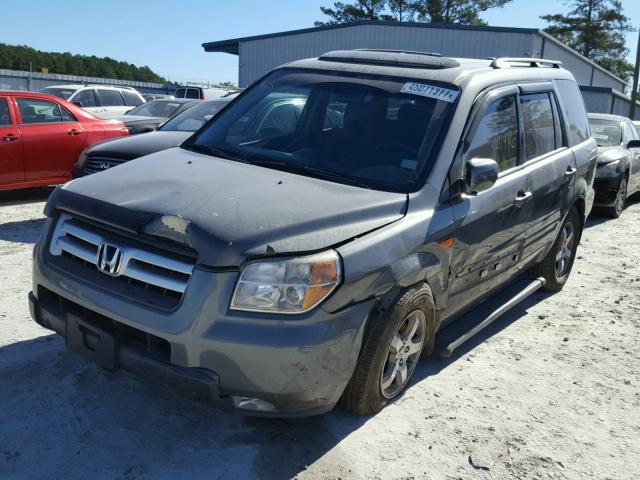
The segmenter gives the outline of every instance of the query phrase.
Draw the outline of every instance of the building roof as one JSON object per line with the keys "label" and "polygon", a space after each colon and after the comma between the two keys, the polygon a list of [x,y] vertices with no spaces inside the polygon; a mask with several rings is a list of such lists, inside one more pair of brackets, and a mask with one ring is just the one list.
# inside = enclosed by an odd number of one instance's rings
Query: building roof
{"label": "building roof", "polygon": [[394,22],[374,20],[367,21],[359,21],[341,24],[328,25],[261,35],[242,37],[232,39],[203,43],[202,46],[206,52],[222,52],[226,53],[239,54],[239,44],[244,42],[309,33],[367,25],[376,25],[438,29],[479,31],[517,33],[531,34],[538,33],[538,29],[507,27],[496,27],[476,25],[442,24],[411,22]]}
{"label": "building roof", "polygon": [[362,26],[378,25],[414,28],[435,29],[477,31],[503,33],[535,34],[540,36],[546,41],[551,42],[561,47],[596,69],[624,84],[623,80],[594,62],[588,59],[550,35],[540,29],[532,28],[500,27],[477,25],[443,24],[412,22],[395,22],[375,20],[369,20],[338,24],[334,24],[267,34],[243,37],[203,43],[202,46],[206,52],[219,52],[239,55],[240,43],[318,32]]}

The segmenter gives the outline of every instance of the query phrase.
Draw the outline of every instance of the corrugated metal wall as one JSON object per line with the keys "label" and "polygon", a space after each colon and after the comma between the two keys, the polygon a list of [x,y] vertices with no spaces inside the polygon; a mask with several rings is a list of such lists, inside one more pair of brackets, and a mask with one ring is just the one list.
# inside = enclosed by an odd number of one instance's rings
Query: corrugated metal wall
{"label": "corrugated metal wall", "polygon": [[275,67],[294,60],[317,56],[330,50],[343,49],[370,48],[399,49],[437,52],[447,56],[460,57],[483,58],[489,56],[531,56],[535,34],[523,33],[433,28],[407,27],[375,25],[361,25],[347,28],[318,31],[279,37],[275,37],[240,43],[239,82],[241,87],[247,86]]}
{"label": "corrugated metal wall", "polygon": [[321,30],[291,35],[276,36],[250,41],[240,42],[239,81],[241,87],[247,86],[275,67],[294,60],[317,56],[328,51],[338,49],[373,48],[399,49],[437,52],[447,56],[477,58],[506,56],[527,57],[543,57],[562,61],[564,66],[571,71],[580,85],[590,85],[610,88],[623,91],[625,84],[558,42],[547,36],[534,32],[509,32],[493,30],[474,30],[382,25],[356,25],[339,29]]}
{"label": "corrugated metal wall", "polygon": [[[586,107],[588,112],[599,113],[613,114],[627,117],[629,115],[630,103],[630,99],[615,91],[611,90],[607,91],[603,88],[601,92],[588,89],[581,89],[582,94],[585,101]],[[640,119],[640,102],[636,102],[635,119]]]}
{"label": "corrugated metal wall", "polygon": [[143,93],[155,93],[172,94],[175,90],[175,86],[168,85],[160,83],[154,83],[92,77],[79,76],[56,74],[44,74],[37,72],[31,73],[31,83],[29,80],[29,72],[0,69],[0,90],[25,90],[38,91],[48,86],[63,84],[74,84],[83,83],[131,86]]}

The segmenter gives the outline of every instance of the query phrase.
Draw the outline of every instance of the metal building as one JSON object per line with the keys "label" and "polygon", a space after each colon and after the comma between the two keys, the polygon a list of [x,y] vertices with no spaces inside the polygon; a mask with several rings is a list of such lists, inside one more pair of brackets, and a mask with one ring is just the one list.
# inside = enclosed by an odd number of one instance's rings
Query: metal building
{"label": "metal building", "polygon": [[545,58],[562,61],[564,67],[570,70],[581,87],[593,87],[598,88],[584,95],[588,110],[597,112],[610,113],[609,109],[624,110],[624,101],[629,102],[623,94],[626,84],[623,80],[566,46],[541,30],[535,29],[465,25],[450,25],[372,21],[365,21],[282,32],[272,34],[209,42],[202,45],[206,52],[222,52],[239,55],[239,86],[246,87],[274,68],[291,61],[320,55],[330,50],[366,48],[392,49],[437,52],[444,56],[478,58],[509,56]]}

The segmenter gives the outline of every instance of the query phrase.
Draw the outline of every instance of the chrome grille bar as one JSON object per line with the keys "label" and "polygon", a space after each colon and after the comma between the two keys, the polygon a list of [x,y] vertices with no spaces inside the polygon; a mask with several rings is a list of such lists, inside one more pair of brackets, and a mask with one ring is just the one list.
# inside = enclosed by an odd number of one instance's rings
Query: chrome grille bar
{"label": "chrome grille bar", "polygon": [[[179,260],[148,251],[129,245],[121,245],[116,245],[122,253],[122,265],[118,276],[136,280],[160,288],[183,294],[193,271],[193,265]],[[100,271],[98,253],[101,245],[114,243],[107,237],[86,228],[74,221],[73,217],[67,214],[62,214],[59,218],[54,231],[49,248],[50,255],[59,256],[64,252],[83,261],[93,265]]]}

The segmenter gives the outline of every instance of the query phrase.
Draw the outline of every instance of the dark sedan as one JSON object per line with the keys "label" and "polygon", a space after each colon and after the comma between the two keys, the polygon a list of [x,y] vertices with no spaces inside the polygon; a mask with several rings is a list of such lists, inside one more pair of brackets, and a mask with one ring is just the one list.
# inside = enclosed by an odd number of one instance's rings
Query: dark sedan
{"label": "dark sedan", "polygon": [[129,111],[117,119],[123,122],[128,129],[130,135],[142,133],[151,132],[168,119],[184,111],[200,101],[196,100],[186,99],[159,99],[146,102]]}
{"label": "dark sedan", "polygon": [[209,101],[197,101],[188,108],[170,119],[156,130],[147,134],[130,137],[126,137],[127,142],[107,141],[96,144],[82,152],[74,168],[74,177],[77,177],[99,172],[136,158],[180,145],[183,141],[187,139],[207,121],[238,95],[229,95],[229,96]]}

